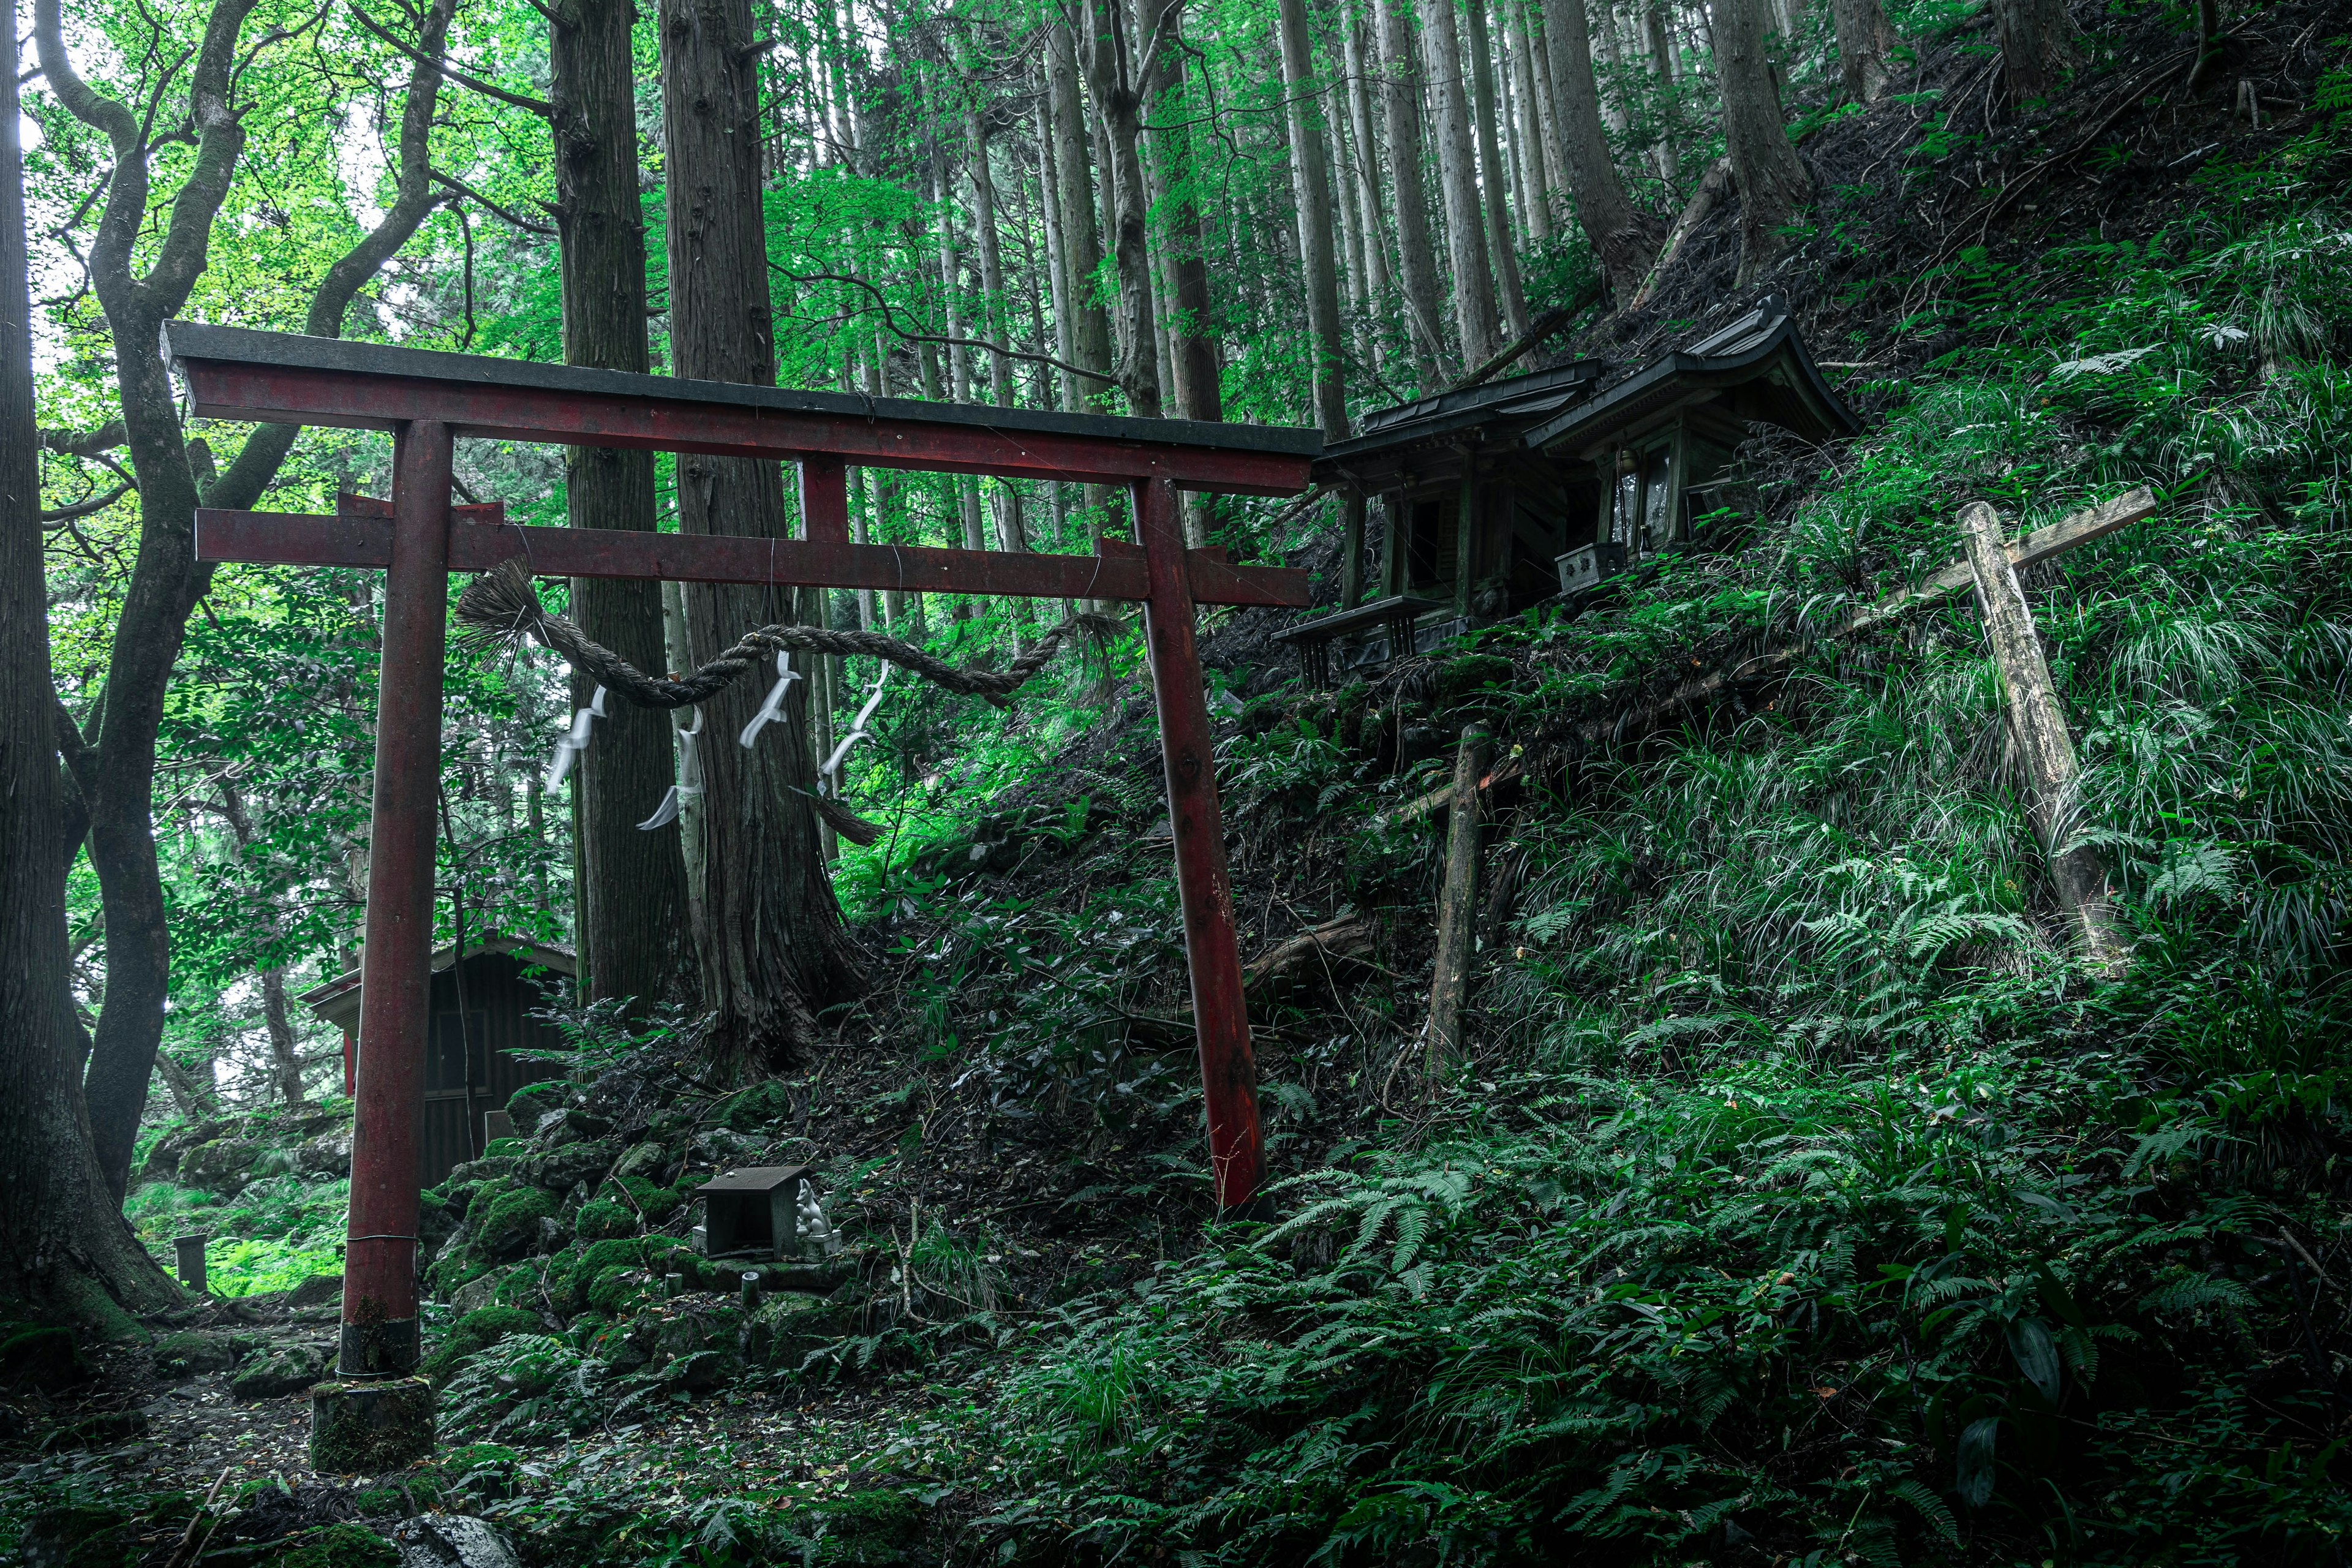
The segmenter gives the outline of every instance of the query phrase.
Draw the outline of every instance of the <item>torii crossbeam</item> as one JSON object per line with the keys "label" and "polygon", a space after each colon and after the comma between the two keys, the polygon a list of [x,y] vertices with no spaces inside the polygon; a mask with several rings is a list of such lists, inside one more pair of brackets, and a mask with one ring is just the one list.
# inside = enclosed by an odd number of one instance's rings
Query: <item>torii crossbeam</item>
{"label": "torii crossbeam", "polygon": [[[418,1140],[429,995],[434,856],[447,577],[523,555],[539,574],[1119,600],[1145,605],[1217,1199],[1228,1210],[1249,1203],[1264,1174],[1253,1063],[1195,633],[1196,604],[1306,606],[1308,578],[1299,570],[1232,563],[1220,550],[1187,550],[1177,512],[1177,489],[1282,496],[1304,490],[1321,440],[1311,429],[1062,415],[698,382],[171,322],[164,345],[202,416],[391,430],[395,439],[390,515],[320,516],[205,510],[196,515],[196,555],[205,561],[386,568],[354,1135],[340,1366],[343,1377],[398,1377],[417,1365]],[[802,468],[804,537],[793,540],[517,527],[490,509],[452,508],[452,442],[460,436],[794,460]],[[845,468],[850,465],[1127,486],[1133,492],[1139,540],[1085,556],[856,544],[849,536]]]}

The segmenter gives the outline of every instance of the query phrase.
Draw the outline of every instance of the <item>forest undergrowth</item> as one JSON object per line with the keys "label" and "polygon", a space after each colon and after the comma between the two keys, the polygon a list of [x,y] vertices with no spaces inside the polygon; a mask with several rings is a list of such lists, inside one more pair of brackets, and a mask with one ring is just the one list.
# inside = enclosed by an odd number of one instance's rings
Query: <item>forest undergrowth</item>
{"label": "forest undergrowth", "polygon": [[[1272,653],[1227,623],[1219,761],[1246,957],[1324,921],[1360,916],[1379,940],[1255,994],[1275,1212],[1257,1224],[1209,1221],[1156,750],[1131,641],[1115,652],[1108,706],[1087,676],[1000,717],[911,696],[887,709],[857,804],[891,830],[838,869],[878,985],[834,1052],[785,1084],[868,1270],[844,1331],[714,1389],[631,1379],[604,1348],[656,1260],[654,1184],[567,1277],[540,1259],[529,1309],[466,1340],[433,1308],[447,1356],[439,1481],[552,1563],[2336,1563],[2352,1522],[2342,1447],[2352,1301],[2351,1091],[2352,554],[2342,453],[2352,447],[2352,214],[2344,198],[2352,78],[2336,68],[2298,134],[2202,163],[2161,226],[2133,238],[1958,251],[1899,302],[1906,341],[1943,344],[1931,360],[1855,395],[1882,411],[1869,436],[1824,451],[1752,444],[1746,505],[1706,520],[1692,547],[1570,616],[1548,608],[1327,693],[1273,679]],[[1808,638],[1958,556],[1958,507],[1979,499],[2027,527],[2146,482],[2165,499],[2158,516],[2030,572],[2026,584],[2088,769],[2076,837],[2114,866],[2134,957],[2120,981],[2092,974],[2066,944],[2007,749],[1998,678],[1964,598],[1864,639],[1822,639],[1780,674],[1597,745],[1591,728],[1698,673]],[[1443,835],[1413,803],[1444,780],[1455,733],[1487,726],[1510,774],[1493,793],[1469,1058],[1427,1082],[1420,1048]],[[307,1258],[323,1190],[262,1183],[245,1227]],[[605,1045],[604,1065],[654,1083],[680,1041],[661,1030]],[[161,1183],[133,1197],[157,1235],[197,1199]],[[716,1127],[737,1101],[687,1080],[673,1100]],[[280,1256],[234,1264],[265,1289]]]}

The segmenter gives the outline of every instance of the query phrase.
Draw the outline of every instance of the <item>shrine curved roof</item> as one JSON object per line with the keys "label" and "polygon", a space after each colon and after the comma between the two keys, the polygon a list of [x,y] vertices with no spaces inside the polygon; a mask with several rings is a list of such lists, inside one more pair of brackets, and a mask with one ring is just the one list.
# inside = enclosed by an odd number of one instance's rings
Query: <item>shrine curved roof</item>
{"label": "shrine curved roof", "polygon": [[1698,403],[1725,404],[1731,417],[1781,426],[1812,440],[1859,433],[1862,424],[1821,374],[1791,316],[1778,298],[1768,298],[1755,309],[1693,345],[1661,355],[1618,383],[1528,430],[1522,439],[1528,448],[1573,452],[1592,448],[1680,405]]}

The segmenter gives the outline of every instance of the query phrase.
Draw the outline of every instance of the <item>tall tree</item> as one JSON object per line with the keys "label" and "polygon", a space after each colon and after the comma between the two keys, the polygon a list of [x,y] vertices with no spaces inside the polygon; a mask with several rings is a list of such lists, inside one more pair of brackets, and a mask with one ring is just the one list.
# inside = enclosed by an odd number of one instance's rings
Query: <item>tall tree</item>
{"label": "tall tree", "polygon": [[[563,348],[566,363],[635,373],[649,372],[643,211],[639,192],[631,7],[626,0],[559,0],[549,8]],[[589,998],[682,999],[695,988],[695,958],[680,823],[638,829],[675,777],[673,726],[667,715],[622,706],[605,721],[575,773],[575,837],[580,867],[574,931]],[[572,527],[653,531],[657,523],[655,454],[611,447],[572,447],[565,452],[565,508]],[[641,668],[667,668],[660,584],[646,580],[580,578],[570,586],[572,612],[587,635]]]}
{"label": "tall tree", "polygon": [[1364,290],[1370,309],[1383,307],[1391,286],[1388,269],[1380,168],[1380,143],[1371,110],[1371,77],[1368,66],[1364,23],[1360,17],[1349,16],[1342,24],[1343,58],[1348,79],[1348,112],[1354,146],[1354,185],[1363,244]]}
{"label": "tall tree", "polygon": [[1301,253],[1305,270],[1313,392],[1318,422],[1327,441],[1344,439],[1349,430],[1344,383],[1345,351],[1332,222],[1333,199],[1320,99],[1315,88],[1312,47],[1304,0],[1276,0],[1283,80],[1288,103],[1288,129]]}
{"label": "tall tree", "polygon": [[1655,227],[1632,203],[1614,166],[1601,117],[1583,0],[1544,0],[1546,43],[1563,155],[1580,224],[1619,299],[1630,300],[1640,283],[1655,243]]}
{"label": "tall tree", "polygon": [[1161,414],[1161,390],[1148,234],[1149,198],[1138,145],[1143,99],[1125,42],[1132,27],[1123,0],[1083,0],[1080,28],[1075,34],[1097,114],[1097,126],[1102,136],[1117,283],[1117,328],[1119,381],[1132,416],[1156,417]]}
{"label": "tall tree", "polygon": [[1867,104],[1880,100],[1893,82],[1891,56],[1897,39],[1879,0],[1832,0],[1831,10],[1840,60],[1842,92],[1852,101]]}
{"label": "tall tree", "polygon": [[1435,112],[1439,174],[1456,324],[1465,365],[1483,363],[1502,346],[1501,326],[1478,187],[1478,171],[1454,0],[1421,0],[1424,68]]}
{"label": "tall tree", "polygon": [[[1184,100],[1187,71],[1181,31],[1181,0],[1137,0],[1138,23],[1133,46],[1142,52],[1133,67],[1146,103],[1155,107],[1150,125],[1154,156],[1147,169],[1153,208],[1164,215],[1170,343],[1170,388],[1181,417],[1211,421],[1223,419],[1220,355],[1208,278],[1202,221],[1193,193],[1192,140]],[[1198,496],[1186,495],[1188,526],[1200,515]]]}
{"label": "tall tree", "polygon": [[2050,97],[2065,74],[2082,60],[2082,35],[2070,15],[2066,0],[1993,0],[1992,5],[2006,89],[2012,101],[2023,102]]}
{"label": "tall tree", "polygon": [[1444,295],[1437,272],[1429,227],[1423,156],[1422,71],[1407,0],[1374,0],[1382,76],[1381,89],[1389,149],[1402,302],[1422,391],[1433,391],[1444,384],[1444,335],[1439,325]]}
{"label": "tall tree", "polygon": [[[114,157],[87,268],[115,347],[115,382],[139,499],[139,547],[108,655],[103,703],[89,721],[96,735],[67,723],[58,739],[89,824],[88,849],[99,879],[107,934],[105,1000],[84,1078],[84,1093],[100,1169],[118,1197],[123,1190],[159,1045],[170,981],[170,942],[153,830],[158,730],[189,615],[211,582],[212,569],[194,558],[194,522],[196,507],[250,508],[269,487],[299,432],[292,425],[263,425],[247,437],[226,471],[213,473],[208,447],[186,438],[168,368],[153,349],[205,268],[211,231],[245,147],[238,42],[256,0],[215,0],[190,67],[185,136],[155,139],[141,111],[89,86],[66,48],[59,0],[36,0],[35,28],[43,76],[61,106],[108,140]],[[453,0],[436,0],[424,15],[399,121],[394,195],[378,223],[329,268],[310,295],[303,328],[310,336],[340,337],[350,302],[437,205],[428,149]],[[193,150],[166,166],[184,173],[164,218],[150,212],[158,149],[186,139]],[[288,36],[266,34],[257,50]]]}
{"label": "tall tree", "polygon": [[1653,0],[1643,17],[1652,67],[1663,107],[1659,117],[1659,136],[1652,150],[1654,164],[1660,179],[1671,185],[1675,182],[1680,161],[1670,129],[1670,111],[1675,101],[1679,79],[1674,41],[1664,0]]}
{"label": "tall tree", "polygon": [[1767,50],[1767,0],[1711,0],[1727,151],[1740,196],[1741,261],[1738,276],[1743,286],[1767,268],[1786,244],[1783,229],[1812,195],[1811,178],[1788,138],[1775,76]]}
{"label": "tall tree", "polygon": [[1528,18],[1524,8],[1513,3],[1507,12],[1506,42],[1513,111],[1513,144],[1521,166],[1521,179],[1527,194],[1522,210],[1531,236],[1539,244],[1549,239],[1554,230],[1550,199],[1552,182],[1545,153],[1541,103],[1529,35]]}
{"label": "tall tree", "polygon": [[[1078,77],[1076,41],[1067,24],[1057,21],[1048,26],[1046,40],[1047,87],[1059,223],[1072,300],[1069,358],[1074,364],[1100,374],[1114,370],[1109,322],[1097,296],[1097,275],[1104,260]],[[1105,388],[1077,376],[1065,376],[1065,406],[1074,413],[1096,406]]]}
{"label": "tall tree", "polygon": [[1496,129],[1501,121],[1493,68],[1494,53],[1487,25],[1485,0],[1466,0],[1467,38],[1478,165],[1484,184],[1484,216],[1504,326],[1512,342],[1526,334],[1529,324],[1505,194],[1510,183],[1500,155]]}
{"label": "tall tree", "polygon": [[0,885],[8,894],[0,900],[0,1300],[123,1329],[126,1315],[173,1306],[179,1293],[120,1218],[95,1147],[77,1072],[80,1032],[68,991],[69,945],[65,901],[68,813],[58,763],[58,711],[52,684],[33,376],[16,66],[13,54],[0,78],[0,658],[10,675],[0,685]]}
{"label": "tall tree", "polygon": [[[818,1012],[856,994],[863,982],[824,865],[815,821],[806,679],[789,688],[782,719],[747,750],[730,742],[763,700],[765,680],[741,680],[705,704],[704,777],[700,954],[705,1003],[713,1012],[712,1045],[725,1053],[772,1062],[790,1058],[816,1036]],[[662,0],[658,18],[667,212],[672,369],[679,375],[767,386],[775,384],[775,352],[760,175],[757,58],[749,0]],[[689,455],[677,461],[677,510],[681,532],[782,537],[786,521],[782,474],[775,461]],[[682,595],[692,658],[707,662],[755,626],[798,618],[792,590],[687,584]]]}

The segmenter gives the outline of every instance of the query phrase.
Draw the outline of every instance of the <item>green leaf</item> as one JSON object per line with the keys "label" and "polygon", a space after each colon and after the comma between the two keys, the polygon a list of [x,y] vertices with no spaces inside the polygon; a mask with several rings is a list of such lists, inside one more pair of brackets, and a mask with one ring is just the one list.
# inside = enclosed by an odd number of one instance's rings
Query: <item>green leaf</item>
{"label": "green leaf", "polygon": [[2035,1318],[2021,1317],[2009,1323],[2007,1336],[2009,1348],[2020,1369],[2042,1395],[2054,1406],[2060,1395],[2063,1375],[2057,1348],[2046,1326]]}
{"label": "green leaf", "polygon": [[1991,1499],[1994,1484],[1995,1440],[2000,1418],[1989,1417],[1973,1422],[1963,1431],[1958,1446],[1956,1488],[1964,1501],[1972,1508],[1981,1508]]}

